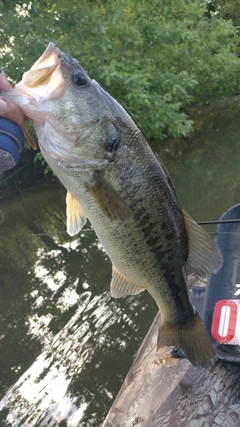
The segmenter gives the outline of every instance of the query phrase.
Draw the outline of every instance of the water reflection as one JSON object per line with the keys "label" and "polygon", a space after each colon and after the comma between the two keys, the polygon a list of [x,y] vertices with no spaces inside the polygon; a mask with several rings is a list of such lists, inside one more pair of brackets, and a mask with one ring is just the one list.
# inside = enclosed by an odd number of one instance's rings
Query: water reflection
{"label": "water reflection", "polygon": [[[155,303],[147,293],[125,299],[113,300],[108,292],[111,275],[111,265],[94,234],[89,228],[74,239],[70,239],[65,232],[65,195],[57,180],[49,180],[1,204],[0,227],[0,425],[4,427],[19,426],[100,427],[131,365],[135,354],[157,311]],[[185,209],[197,219],[216,219],[228,208],[239,201],[239,189],[240,181],[238,156],[240,133],[238,129],[239,118],[234,116],[234,121],[218,123],[216,127],[192,141],[179,146],[176,142],[173,150],[160,153],[166,164],[176,185],[178,194]],[[209,231],[214,232],[213,226]]]}
{"label": "water reflection", "polygon": [[[176,187],[179,199],[185,210],[197,220],[218,219],[222,214],[225,211],[233,205],[239,203],[240,198],[239,196],[240,180],[239,167],[240,151],[239,147],[240,135],[240,115],[236,106],[230,105],[226,102],[209,107],[209,111],[201,118],[201,110],[199,113],[198,121],[202,122],[202,128],[200,132],[180,141],[173,141],[172,146],[167,145],[165,152],[159,153],[165,162]],[[239,106],[239,100],[236,98],[236,102]],[[234,107],[236,111],[234,114]]]}
{"label": "water reflection", "polygon": [[[45,322],[39,319],[35,323],[35,328],[30,327],[29,332],[34,335],[40,333],[40,338],[44,343],[41,353],[33,364],[17,382],[8,391],[0,403],[0,409],[8,407],[9,412],[6,420],[13,426],[22,425],[23,419],[27,420],[28,425],[41,426],[48,425],[53,426],[62,421],[68,421],[66,425],[76,426],[83,417],[90,402],[85,398],[85,391],[83,387],[80,395],[73,396],[71,392],[71,381],[81,375],[85,363],[91,363],[93,354],[92,341],[96,339],[96,335],[101,334],[101,339],[98,343],[99,348],[103,345],[106,339],[104,332],[112,322],[113,313],[109,309],[106,303],[109,297],[105,295],[100,301],[97,297],[91,299],[91,292],[86,292],[74,302],[78,305],[74,314],[59,333],[54,335],[49,327],[49,322]],[[95,366],[96,371],[100,366]]]}
{"label": "water reflection", "polygon": [[55,181],[49,185],[42,187],[37,197],[31,193],[18,200],[3,207],[4,217],[0,246],[2,257],[9,260],[7,264],[3,263],[1,267],[1,292],[0,309],[1,317],[0,358],[2,367],[0,388],[2,399],[0,403],[0,421],[3,426],[89,426],[100,425],[130,366],[139,343],[151,322],[152,314],[147,321],[142,314],[141,308],[156,312],[155,304],[150,298],[130,297],[125,300],[113,300],[108,292],[111,275],[111,265],[93,231],[89,228],[74,239],[70,239],[64,231],[64,196]]}

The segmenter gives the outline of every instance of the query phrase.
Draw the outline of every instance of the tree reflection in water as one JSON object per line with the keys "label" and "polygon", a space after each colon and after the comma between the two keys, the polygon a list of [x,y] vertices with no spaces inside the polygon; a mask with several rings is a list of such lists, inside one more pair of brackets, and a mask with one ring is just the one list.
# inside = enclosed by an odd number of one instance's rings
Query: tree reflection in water
{"label": "tree reflection in water", "polygon": [[[145,291],[138,296],[115,300],[111,299],[108,292],[111,274],[111,265],[92,231],[83,233],[75,239],[70,239],[65,232],[65,198],[58,183],[54,180],[40,186],[1,207],[0,230],[0,394],[1,401],[0,426],[20,426],[99,427],[107,413],[112,401],[132,363],[133,358],[157,311],[155,303]],[[210,108],[204,120],[197,109],[199,132],[181,141],[167,141],[164,148],[155,147],[168,168],[176,186],[178,195],[184,209],[197,220],[218,219],[225,210],[239,202],[239,119],[238,106],[235,111],[223,103]],[[215,226],[206,230],[215,233]]]}
{"label": "tree reflection in water", "polygon": [[[0,325],[1,329],[0,376],[0,423],[5,426],[99,426],[103,420],[131,364],[141,339],[146,332],[156,311],[155,305],[148,296],[130,297],[124,300],[113,300],[108,293],[111,276],[111,265],[93,231],[89,229],[74,239],[70,239],[65,232],[64,200],[59,189],[59,185],[54,182],[2,208],[5,219],[0,231],[1,273]],[[148,319],[140,315],[147,307],[150,309]]]}

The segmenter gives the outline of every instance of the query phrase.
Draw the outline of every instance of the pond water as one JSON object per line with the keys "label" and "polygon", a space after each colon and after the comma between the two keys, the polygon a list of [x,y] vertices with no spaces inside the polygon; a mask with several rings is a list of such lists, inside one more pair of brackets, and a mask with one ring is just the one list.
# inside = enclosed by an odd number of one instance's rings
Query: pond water
{"label": "pond water", "polygon": [[[56,179],[48,178],[30,188],[3,200],[0,207],[0,409],[0,426],[5,427],[27,426],[92,427],[101,425],[132,363],[139,346],[157,312],[156,304],[146,291],[137,296],[114,300],[109,293],[111,274],[111,265],[89,223],[77,238],[70,238],[65,231],[65,191]],[[163,159],[175,184],[182,206],[197,220],[218,219],[225,210],[239,202],[240,175],[239,171],[240,115],[234,115],[231,120],[218,122],[184,145],[176,142],[174,152],[167,149],[157,151]],[[214,234],[215,227],[207,227],[207,232]]]}

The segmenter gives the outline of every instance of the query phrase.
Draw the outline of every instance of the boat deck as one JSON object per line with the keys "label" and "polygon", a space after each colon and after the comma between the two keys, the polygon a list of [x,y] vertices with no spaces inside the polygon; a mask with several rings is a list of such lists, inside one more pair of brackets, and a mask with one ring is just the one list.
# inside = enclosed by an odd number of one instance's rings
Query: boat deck
{"label": "boat deck", "polygon": [[[157,351],[157,337],[160,320],[160,315],[157,315],[140,347],[135,360],[124,382],[102,427],[216,427],[240,427],[240,367],[236,365],[219,361],[210,368],[196,368],[187,359],[173,356],[172,348],[165,347]],[[190,280],[190,285],[195,305],[201,308],[206,282],[199,281],[198,277],[191,275]]]}

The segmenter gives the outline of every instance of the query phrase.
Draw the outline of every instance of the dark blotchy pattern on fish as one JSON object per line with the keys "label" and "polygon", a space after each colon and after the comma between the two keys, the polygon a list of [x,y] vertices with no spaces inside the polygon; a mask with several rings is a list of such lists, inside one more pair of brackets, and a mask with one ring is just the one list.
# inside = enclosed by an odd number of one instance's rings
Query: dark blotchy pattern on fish
{"label": "dark blotchy pattern on fish", "polygon": [[113,264],[113,276],[111,284],[112,295],[118,297],[138,293],[145,289],[153,296],[161,311],[162,324],[159,331],[158,346],[175,345],[181,347],[191,362],[197,365],[210,364],[214,351],[202,321],[189,300],[185,268],[186,260],[197,274],[209,274],[221,267],[221,256],[216,246],[209,237],[180,207],[170,177],[159,159],[154,155],[142,133],[128,114],[98,83],[91,79],[77,61],[63,53],[52,42],[30,70],[26,72],[14,91],[5,91],[2,95],[17,102],[28,117],[32,118],[39,141],[40,148],[47,162],[68,191],[67,204],[67,229],[71,236],[78,233],[88,217]]}
{"label": "dark blotchy pattern on fish", "polygon": [[[141,230],[142,237],[135,247],[146,245],[145,255],[142,248],[137,262],[139,273],[145,275],[147,280],[153,280],[149,275],[150,271],[154,272],[154,282],[150,284],[155,287],[162,297],[171,303],[171,311],[175,311],[174,323],[188,321],[193,315],[193,309],[188,300],[188,295],[185,282],[185,277],[182,270],[186,262],[188,249],[186,231],[181,209],[178,203],[174,190],[169,188],[169,182],[166,175],[159,162],[150,150],[141,132],[137,133],[125,124],[121,123],[122,134],[121,139],[115,159],[105,174],[106,179],[111,183],[124,200],[126,200],[132,212],[139,231]],[[133,148],[136,150],[133,162],[129,164],[130,153]],[[128,235],[131,243],[139,237]],[[173,302],[177,297],[177,303],[172,306]],[[141,271],[144,263],[146,271]],[[171,221],[175,219],[175,228]],[[147,257],[147,263],[142,259]],[[163,283],[168,284],[168,290]],[[135,248],[133,255],[136,259]],[[170,193],[173,192],[170,200]]]}

